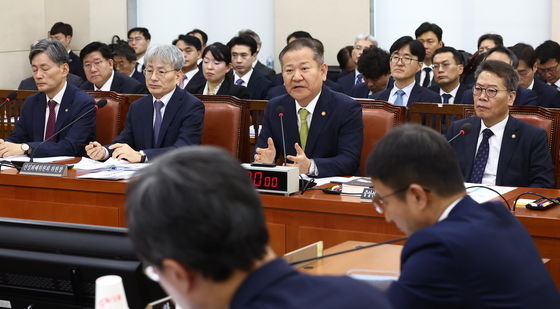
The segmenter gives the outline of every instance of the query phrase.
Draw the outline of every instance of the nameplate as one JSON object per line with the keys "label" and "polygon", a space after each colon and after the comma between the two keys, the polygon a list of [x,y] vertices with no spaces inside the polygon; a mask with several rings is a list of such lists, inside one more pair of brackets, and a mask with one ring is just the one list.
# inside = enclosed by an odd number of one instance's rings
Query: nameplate
{"label": "nameplate", "polygon": [[372,188],[364,188],[364,189],[360,197],[360,201],[363,202],[371,202],[373,197],[375,193],[375,190]]}
{"label": "nameplate", "polygon": [[63,164],[44,163],[36,162],[27,162],[23,164],[19,174],[28,175],[49,176],[58,177],[67,176],[67,172],[68,168],[67,165]]}

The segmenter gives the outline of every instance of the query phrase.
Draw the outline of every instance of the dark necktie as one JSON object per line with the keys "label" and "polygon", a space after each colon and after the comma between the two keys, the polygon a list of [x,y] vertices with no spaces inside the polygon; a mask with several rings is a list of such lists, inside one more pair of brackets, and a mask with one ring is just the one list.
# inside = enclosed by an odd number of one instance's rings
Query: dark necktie
{"label": "dark necktie", "polygon": [[237,84],[235,85],[242,86],[243,86],[244,82],[244,80],[240,78],[235,82]]}
{"label": "dark necktie", "polygon": [[449,101],[452,96],[451,94],[445,93],[441,95],[443,99],[443,103],[449,103]]}
{"label": "dark necktie", "polygon": [[422,87],[428,87],[428,86],[430,83],[430,73],[432,69],[429,67],[427,67],[423,69],[425,72],[425,77],[422,83]]}
{"label": "dark necktie", "polygon": [[164,105],[162,101],[158,100],[156,100],[154,104],[155,114],[155,118],[153,130],[153,145],[155,148],[157,144],[158,146],[158,142],[159,134],[162,122],[162,118],[161,109],[162,109]]}
{"label": "dark necktie", "polygon": [[488,139],[494,134],[491,130],[487,128],[487,129],[483,130],[483,138],[479,146],[475,159],[470,178],[468,182],[473,183],[481,183],[486,166],[489,154],[489,144]]}
{"label": "dark necktie", "polygon": [[57,102],[53,100],[49,100],[48,103],[49,111],[47,123],[45,133],[44,140],[46,140],[50,137],[55,133],[56,117],[55,107],[57,106]]}
{"label": "dark necktie", "polygon": [[362,84],[364,82],[363,79],[363,74],[359,73],[358,75],[357,73],[355,84],[356,85]]}

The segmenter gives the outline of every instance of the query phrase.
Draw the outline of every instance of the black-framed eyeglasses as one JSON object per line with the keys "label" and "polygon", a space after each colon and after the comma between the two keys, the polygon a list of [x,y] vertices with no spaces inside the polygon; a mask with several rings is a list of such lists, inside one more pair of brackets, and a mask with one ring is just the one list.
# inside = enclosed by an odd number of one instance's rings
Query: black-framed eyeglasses
{"label": "black-framed eyeglasses", "polygon": [[484,92],[487,97],[489,98],[493,98],[501,91],[510,91],[506,89],[504,89],[486,88],[478,86],[474,86],[473,89],[473,95],[478,96],[479,96]]}
{"label": "black-framed eyeglasses", "polygon": [[169,73],[170,72],[175,72],[179,70],[167,70],[169,71],[162,70],[144,69],[143,72],[146,77],[149,78],[154,74],[155,74],[157,78],[161,78],[165,76],[165,74]]}
{"label": "black-framed eyeglasses", "polygon": [[400,61],[404,64],[411,64],[413,60],[414,61],[419,61],[418,59],[414,59],[410,57],[407,56],[403,57],[397,56],[398,55],[394,55],[390,57],[391,62],[392,62],[396,64],[397,63]]}
{"label": "black-framed eyeglasses", "polygon": [[408,189],[410,185],[407,185],[407,186],[401,189],[395,191],[389,194],[380,197],[376,191],[372,198],[372,204],[374,205],[375,209],[379,214],[383,214],[384,212],[384,200],[388,197],[393,196],[402,192],[403,192]]}

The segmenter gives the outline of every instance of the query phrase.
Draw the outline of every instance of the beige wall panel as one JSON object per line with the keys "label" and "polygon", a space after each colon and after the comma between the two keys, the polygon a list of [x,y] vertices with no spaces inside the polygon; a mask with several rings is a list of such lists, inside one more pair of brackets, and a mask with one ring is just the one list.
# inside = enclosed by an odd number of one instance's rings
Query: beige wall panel
{"label": "beige wall panel", "polygon": [[560,0],[551,0],[551,39],[557,42],[560,42]]}

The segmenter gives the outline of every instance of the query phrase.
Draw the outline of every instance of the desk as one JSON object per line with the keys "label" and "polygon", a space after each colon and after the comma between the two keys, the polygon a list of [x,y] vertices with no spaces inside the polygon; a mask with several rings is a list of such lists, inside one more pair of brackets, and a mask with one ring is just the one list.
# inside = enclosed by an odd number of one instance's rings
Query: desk
{"label": "desk", "polygon": [[[297,194],[289,197],[277,195],[261,195],[273,249],[279,254],[291,251],[322,239],[328,248],[349,240],[376,242],[404,236],[392,223],[387,223],[381,215],[377,214],[370,203],[360,203],[359,198],[351,196],[329,195],[319,191],[309,191],[302,195]],[[0,216],[44,220],[113,226],[126,226],[125,212],[124,208],[126,181],[112,181],[76,179],[76,172],[70,169],[68,177],[59,178],[53,177],[19,175],[14,169],[0,172]],[[544,211],[532,211],[519,207],[515,214],[532,236],[541,255],[550,259],[550,271],[556,283],[560,288],[560,206]],[[548,196],[560,196],[560,189],[530,189]],[[511,201],[520,193],[527,191],[527,188],[519,188],[505,194],[506,198]]]}

